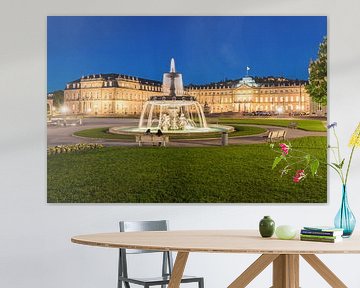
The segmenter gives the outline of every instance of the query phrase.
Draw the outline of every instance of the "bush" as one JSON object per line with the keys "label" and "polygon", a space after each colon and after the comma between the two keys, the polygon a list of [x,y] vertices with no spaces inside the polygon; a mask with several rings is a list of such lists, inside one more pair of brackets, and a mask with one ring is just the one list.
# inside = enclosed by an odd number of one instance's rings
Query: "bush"
{"label": "bush", "polygon": [[90,144],[82,143],[78,143],[80,144],[68,145],[61,145],[49,147],[47,149],[47,154],[50,155],[65,153],[83,151],[97,149],[99,149],[105,147],[101,144],[96,144],[88,143]]}

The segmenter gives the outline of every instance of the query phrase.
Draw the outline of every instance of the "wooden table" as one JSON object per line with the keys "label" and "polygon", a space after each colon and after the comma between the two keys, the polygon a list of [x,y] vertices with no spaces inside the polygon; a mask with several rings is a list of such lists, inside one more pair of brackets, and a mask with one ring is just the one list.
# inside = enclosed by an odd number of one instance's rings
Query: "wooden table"
{"label": "wooden table", "polygon": [[308,242],[295,240],[281,240],[274,238],[261,238],[256,230],[218,230],[214,231],[184,231],[107,233],[76,236],[71,239],[74,243],[94,246],[118,248],[171,251],[178,252],[168,288],[178,288],[190,252],[229,253],[263,254],[253,263],[236,279],[227,288],[238,288],[245,287],[270,264],[273,263],[273,288],[299,288],[299,256],[303,257],[332,287],[340,288],[347,287],[315,254],[331,254],[360,253],[360,238],[357,234],[351,238],[335,244],[330,243]]}

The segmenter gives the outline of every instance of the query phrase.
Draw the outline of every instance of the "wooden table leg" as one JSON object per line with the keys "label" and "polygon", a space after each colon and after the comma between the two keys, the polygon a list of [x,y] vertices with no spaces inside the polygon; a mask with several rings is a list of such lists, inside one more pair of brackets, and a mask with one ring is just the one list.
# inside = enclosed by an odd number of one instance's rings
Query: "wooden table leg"
{"label": "wooden table leg", "polygon": [[228,286],[228,288],[243,288],[245,287],[270,264],[280,255],[276,254],[263,254],[242,273],[239,277]]}
{"label": "wooden table leg", "polygon": [[178,288],[180,287],[181,279],[182,279],[186,264],[188,258],[189,252],[178,252],[176,258],[173,269],[168,287],[169,288]]}
{"label": "wooden table leg", "polygon": [[302,254],[301,256],[316,270],[331,287],[336,288],[347,288],[347,286],[329,269],[316,255],[312,254]]}
{"label": "wooden table leg", "polygon": [[282,254],[274,260],[273,265],[273,284],[272,288],[299,288],[299,255],[287,254]]}

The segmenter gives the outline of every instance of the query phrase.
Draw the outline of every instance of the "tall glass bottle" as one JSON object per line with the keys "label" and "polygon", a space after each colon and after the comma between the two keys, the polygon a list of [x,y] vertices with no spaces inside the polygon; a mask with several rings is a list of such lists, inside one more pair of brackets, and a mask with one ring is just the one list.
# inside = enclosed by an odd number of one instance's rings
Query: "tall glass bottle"
{"label": "tall glass bottle", "polygon": [[334,223],[335,227],[344,229],[343,233],[343,237],[347,238],[351,236],[354,230],[356,224],[356,220],[354,215],[351,210],[348,203],[347,190],[347,189],[346,185],[343,185],[342,190],[342,199],[341,206],[335,218]]}

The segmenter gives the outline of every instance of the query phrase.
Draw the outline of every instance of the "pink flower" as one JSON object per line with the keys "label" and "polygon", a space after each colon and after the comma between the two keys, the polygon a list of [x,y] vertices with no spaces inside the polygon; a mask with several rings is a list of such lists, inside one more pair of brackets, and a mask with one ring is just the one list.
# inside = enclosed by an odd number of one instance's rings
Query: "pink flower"
{"label": "pink flower", "polygon": [[280,143],[279,145],[283,153],[283,155],[288,155],[289,151],[289,147],[284,143]]}
{"label": "pink flower", "polygon": [[293,178],[293,182],[298,183],[303,179],[307,176],[306,175],[304,171],[305,170],[297,170],[294,177]]}

